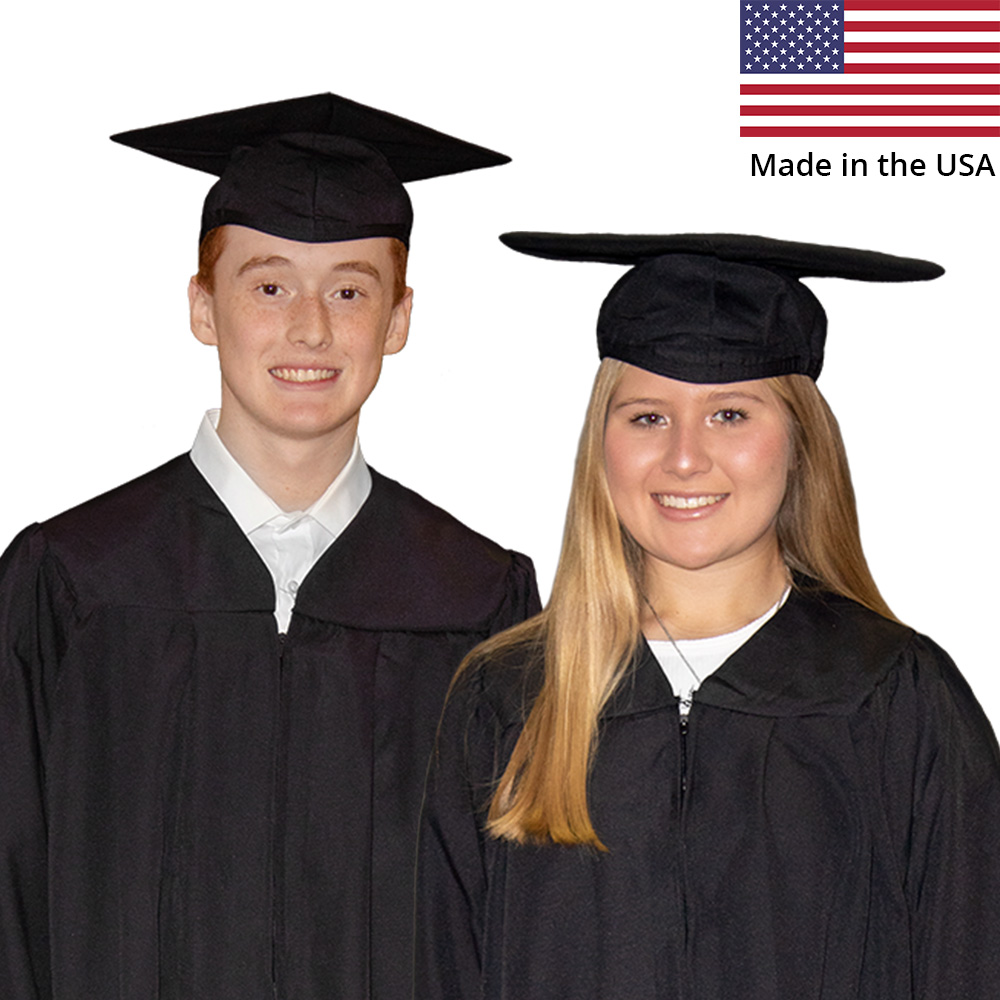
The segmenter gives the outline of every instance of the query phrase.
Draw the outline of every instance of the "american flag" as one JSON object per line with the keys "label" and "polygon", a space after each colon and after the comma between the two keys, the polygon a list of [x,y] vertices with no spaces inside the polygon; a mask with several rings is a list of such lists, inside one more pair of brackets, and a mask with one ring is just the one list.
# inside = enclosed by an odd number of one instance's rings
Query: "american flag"
{"label": "american flag", "polygon": [[740,1],[740,135],[746,137],[1000,137],[1000,0],[813,0],[809,2]]}

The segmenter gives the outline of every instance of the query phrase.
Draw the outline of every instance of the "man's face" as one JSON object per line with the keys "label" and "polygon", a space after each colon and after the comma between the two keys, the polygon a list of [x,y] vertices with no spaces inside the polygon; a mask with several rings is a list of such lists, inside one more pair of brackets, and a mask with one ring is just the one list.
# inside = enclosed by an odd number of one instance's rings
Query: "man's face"
{"label": "man's face", "polygon": [[258,447],[266,440],[281,448],[281,441],[352,441],[361,407],[378,380],[383,355],[398,352],[407,340],[412,292],[393,304],[394,265],[387,237],[314,244],[283,239],[240,226],[226,226],[226,244],[215,266],[213,293],[208,293],[192,279],[189,291],[192,330],[200,341],[218,347],[222,379],[222,411],[218,430],[225,444],[238,453],[242,441]]}

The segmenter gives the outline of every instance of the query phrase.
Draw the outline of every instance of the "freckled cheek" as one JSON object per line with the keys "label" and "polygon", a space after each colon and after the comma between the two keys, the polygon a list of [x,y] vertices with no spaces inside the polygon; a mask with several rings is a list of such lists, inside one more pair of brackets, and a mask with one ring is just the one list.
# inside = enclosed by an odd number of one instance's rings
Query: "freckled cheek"
{"label": "freckled cheek", "polygon": [[237,349],[251,349],[256,346],[263,346],[282,334],[287,325],[280,317],[249,308],[245,308],[236,311],[228,316],[228,321],[220,327],[220,342],[227,342]]}
{"label": "freckled cheek", "polygon": [[387,328],[380,321],[380,317],[362,308],[351,311],[332,309],[327,313],[327,323],[334,339],[339,345],[356,353],[381,353],[381,344],[384,339]]}
{"label": "freckled cheek", "polygon": [[234,325],[241,326],[247,325],[252,326],[265,322],[278,311],[276,303],[263,304],[248,296],[229,298],[220,304],[222,314]]}
{"label": "freckled cheek", "polygon": [[381,365],[382,355],[382,341],[369,331],[360,331],[339,329],[335,328],[332,335],[332,349],[335,353],[337,358],[345,362],[350,362],[353,367],[363,368]]}

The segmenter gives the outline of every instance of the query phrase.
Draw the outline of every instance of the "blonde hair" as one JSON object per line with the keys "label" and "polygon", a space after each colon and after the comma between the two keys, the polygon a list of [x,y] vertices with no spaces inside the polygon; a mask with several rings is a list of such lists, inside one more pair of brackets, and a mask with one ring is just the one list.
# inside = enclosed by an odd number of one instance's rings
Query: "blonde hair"
{"label": "blonde hair", "polygon": [[789,375],[767,379],[768,384],[784,403],[790,416],[793,450],[793,465],[777,523],[778,540],[784,560],[790,569],[816,579],[828,590],[850,598],[885,617],[896,620],[877,588],[862,550],[855,497],[845,449],[837,420],[813,380],[806,375]]}
{"label": "blonde hair", "polygon": [[[608,489],[604,461],[604,430],[610,402],[627,366],[617,360],[605,359],[598,371],[580,439],[560,558],[549,603],[540,615],[487,641],[473,652],[462,667],[479,664],[516,648],[544,658],[544,681],[491,800],[487,828],[494,836],[518,842],[586,845],[605,850],[590,819],[586,785],[597,744],[599,715],[633,659],[641,634],[639,610],[643,564],[642,551],[619,521]],[[861,548],[853,488],[837,421],[813,381],[802,374],[766,379],[787,408],[793,447],[793,463],[777,526],[779,545],[787,566],[819,581],[825,588],[851,598],[885,616],[892,617],[871,576]]]}

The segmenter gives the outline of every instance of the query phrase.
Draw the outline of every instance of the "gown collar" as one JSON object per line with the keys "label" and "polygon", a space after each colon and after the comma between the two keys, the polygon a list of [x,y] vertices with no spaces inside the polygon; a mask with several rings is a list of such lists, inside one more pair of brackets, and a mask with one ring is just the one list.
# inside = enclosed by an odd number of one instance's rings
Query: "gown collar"
{"label": "gown collar", "polygon": [[[810,714],[847,715],[856,710],[888,673],[913,636],[913,631],[847,599],[823,590],[817,582],[798,575],[786,604],[705,680],[694,696],[692,714],[704,706],[762,716],[781,717]],[[677,699],[648,644],[642,639],[629,669],[604,711],[605,718],[623,717],[668,707],[676,711]]]}
{"label": "gown collar", "polygon": [[[512,556],[406,488],[369,468],[372,490],[352,520],[313,566],[298,590],[294,611],[299,615],[351,627],[378,630],[438,631],[488,629],[509,590]],[[273,587],[268,571],[228,510],[187,456],[164,468],[179,472],[168,477],[181,509],[189,505],[200,511],[201,526],[184,539],[185,559],[193,565],[192,606],[199,609],[274,611]]]}

